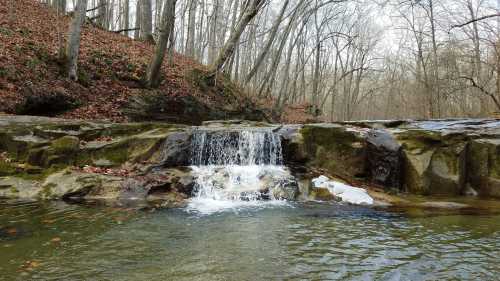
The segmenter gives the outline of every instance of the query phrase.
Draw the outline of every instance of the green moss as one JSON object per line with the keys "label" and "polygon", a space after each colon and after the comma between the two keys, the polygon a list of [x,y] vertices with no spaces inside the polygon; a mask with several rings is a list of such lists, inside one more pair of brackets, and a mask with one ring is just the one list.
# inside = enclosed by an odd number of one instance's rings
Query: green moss
{"label": "green moss", "polygon": [[16,194],[14,193],[19,193],[19,190],[15,187],[13,186],[9,189],[11,193]]}
{"label": "green moss", "polygon": [[364,159],[365,150],[364,139],[355,132],[348,131],[344,127],[333,125],[324,126],[322,125],[307,125],[302,128],[300,132],[303,138],[303,146],[308,159],[312,159],[309,164],[313,166],[326,169],[332,174],[338,174],[350,177],[356,177],[363,176],[365,160]]}
{"label": "green moss", "polygon": [[22,171],[18,173],[15,174],[15,177],[27,180],[31,180],[40,181],[45,180],[47,177],[64,169],[68,167],[65,165],[54,165],[50,167],[45,169],[41,169],[39,170],[40,172],[38,173],[34,173],[28,170]]}
{"label": "green moss", "polygon": [[55,140],[51,143],[51,147],[54,151],[54,153],[59,154],[71,153],[75,152],[79,150],[79,145],[80,141],[77,137],[71,136],[65,136]]}
{"label": "green moss", "polygon": [[3,161],[0,160],[0,176],[4,176],[11,175],[16,173],[16,169],[11,163],[7,163]]}

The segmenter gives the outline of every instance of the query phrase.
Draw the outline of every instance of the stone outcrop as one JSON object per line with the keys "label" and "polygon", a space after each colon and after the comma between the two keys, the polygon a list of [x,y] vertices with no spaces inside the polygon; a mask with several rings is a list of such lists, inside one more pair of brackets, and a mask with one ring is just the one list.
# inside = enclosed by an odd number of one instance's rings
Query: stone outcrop
{"label": "stone outcrop", "polygon": [[366,140],[367,155],[366,156],[367,174],[371,182],[391,188],[401,189],[402,157],[402,147],[396,140],[392,134],[384,130],[377,129],[369,130]]}
{"label": "stone outcrop", "polygon": [[343,178],[360,180],[381,186],[387,189],[394,189],[415,194],[430,195],[463,195],[478,194],[483,196],[500,198],[500,171],[499,167],[500,121],[484,119],[472,120],[401,121],[368,121],[283,126],[279,131],[283,138],[285,160],[290,164],[299,163],[308,167],[323,170],[330,174]]}
{"label": "stone outcrop", "polygon": [[468,169],[468,183],[479,195],[500,198],[500,139],[477,139],[470,142],[468,149],[468,155],[470,159]]}
{"label": "stone outcrop", "polygon": [[[189,171],[181,167],[189,165],[191,141],[195,128],[161,123],[140,123],[118,124],[22,116],[0,116],[0,197],[53,199],[58,198],[102,198],[106,197],[118,199],[137,198],[154,198],[168,202],[178,202],[191,195],[194,184]],[[500,199],[500,121],[494,120],[381,121],[365,121],[322,124],[288,125],[274,125],[236,120],[234,121],[204,123],[205,127],[255,127],[268,126],[281,137],[284,160],[293,172],[307,175],[317,171],[344,179],[378,185],[386,189],[425,195],[476,195]],[[128,169],[133,171],[129,175],[97,174],[81,172],[85,165],[107,169]],[[275,197],[296,198],[298,192],[295,182],[276,191]],[[317,189],[317,198],[330,196]]]}
{"label": "stone outcrop", "polygon": [[[189,180],[176,169],[166,169],[154,172],[149,168],[165,159],[165,153],[175,155],[174,149],[164,149],[165,139],[176,139],[187,128],[168,124],[139,123],[117,124],[69,120],[39,117],[17,116],[0,116],[0,197],[40,199],[109,199],[116,200],[135,199],[146,200],[154,193],[156,199],[161,198],[171,202],[172,196],[166,197],[163,193],[185,194],[184,198],[190,195]],[[88,166],[94,167],[113,168],[120,169],[124,166],[139,166],[129,176],[118,176],[101,173],[83,172],[80,167]],[[182,139],[182,143],[187,144],[186,140]]]}

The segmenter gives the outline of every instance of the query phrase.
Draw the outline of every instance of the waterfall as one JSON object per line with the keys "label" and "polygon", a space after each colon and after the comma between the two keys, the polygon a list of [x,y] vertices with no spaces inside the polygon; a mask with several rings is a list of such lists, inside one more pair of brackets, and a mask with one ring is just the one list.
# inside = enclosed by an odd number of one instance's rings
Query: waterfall
{"label": "waterfall", "polygon": [[199,128],[194,132],[191,141],[191,163],[192,173],[195,178],[195,195],[190,204],[189,208],[205,213],[217,212],[221,210],[252,206],[259,206],[273,204],[283,204],[283,199],[293,199],[297,193],[297,183],[283,163],[282,149],[280,136],[268,128],[222,129]]}
{"label": "waterfall", "polygon": [[210,165],[238,165],[242,166],[255,165],[283,165],[281,142],[280,137],[270,130],[254,130],[232,131],[216,131],[202,130],[194,133],[191,150],[191,164],[199,166]]}

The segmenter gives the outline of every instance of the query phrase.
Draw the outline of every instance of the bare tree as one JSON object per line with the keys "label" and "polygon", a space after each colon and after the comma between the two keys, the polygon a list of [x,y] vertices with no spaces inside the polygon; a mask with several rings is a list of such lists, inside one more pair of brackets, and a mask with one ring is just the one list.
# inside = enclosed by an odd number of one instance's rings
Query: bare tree
{"label": "bare tree", "polygon": [[254,18],[262,7],[266,2],[266,0],[248,0],[243,8],[244,11],[236,27],[232,32],[228,40],[222,48],[212,66],[212,71],[216,73],[220,72],[227,61],[233,54],[236,46],[238,43],[241,35],[250,21]]}
{"label": "bare tree", "polygon": [[172,40],[173,34],[173,30],[175,19],[175,12],[176,0],[166,0],[161,19],[160,32],[159,39],[157,45],[156,45],[154,54],[148,68],[146,78],[146,87],[158,87],[160,83],[160,78],[161,68],[169,42]]}
{"label": "bare tree", "polygon": [[146,41],[150,42],[154,42],[152,25],[152,7],[151,0],[139,0],[141,4],[140,7],[140,39]]}
{"label": "bare tree", "polygon": [[78,0],[76,7],[75,13],[70,26],[67,43],[65,50],[65,56],[67,72],[68,77],[76,82],[78,79],[77,71],[79,48],[80,48],[81,32],[82,26],[84,22],[86,14],[87,0]]}

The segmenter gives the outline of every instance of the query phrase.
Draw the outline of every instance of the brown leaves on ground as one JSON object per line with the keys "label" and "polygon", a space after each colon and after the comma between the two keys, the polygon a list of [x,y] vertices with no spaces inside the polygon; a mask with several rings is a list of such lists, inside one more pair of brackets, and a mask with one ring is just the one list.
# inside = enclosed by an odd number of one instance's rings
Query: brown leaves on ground
{"label": "brown leaves on ground", "polygon": [[[145,70],[153,51],[153,46],[145,42],[135,41],[125,36],[103,30],[87,22],[83,29],[79,60],[79,83],[70,81],[62,75],[58,55],[59,34],[65,34],[71,19],[69,16],[58,17],[56,11],[37,1],[29,0],[0,0],[0,62],[0,112],[15,113],[17,105],[23,101],[26,91],[49,93],[57,92],[72,96],[81,101],[81,105],[77,108],[61,115],[61,117],[87,119],[108,119],[114,121],[127,121],[120,110],[128,100],[129,96],[137,94],[141,91],[141,79],[144,75]],[[174,65],[170,68],[165,60],[163,70],[165,79],[159,89],[166,94],[175,96],[195,94],[202,95],[185,77],[186,72],[194,68],[205,68],[192,60],[174,53]],[[8,10],[9,5],[14,5],[13,9]]]}
{"label": "brown leaves on ground", "polygon": [[74,170],[86,173],[102,174],[105,175],[121,177],[127,177],[131,176],[132,172],[131,170],[122,168],[108,168],[98,167],[86,165],[82,168],[76,167],[74,167]]}
{"label": "brown leaves on ground", "polygon": [[[60,37],[64,40],[71,18],[67,16],[58,16],[57,12],[46,5],[34,0],[0,0],[0,66],[0,112],[15,113],[17,108],[26,100],[26,95],[37,94],[60,96],[68,96],[70,100],[78,101],[75,108],[64,113],[55,115],[66,118],[89,119],[103,119],[118,122],[128,121],[121,111],[130,97],[148,91],[142,88],[141,81],[153,52],[153,44],[133,40],[123,35],[103,30],[87,22],[83,27],[79,60],[79,82],[69,81],[61,72],[62,68],[58,56]],[[212,87],[200,87],[192,77],[194,72],[206,73],[207,68],[191,59],[175,53],[172,66],[168,65],[167,56],[162,68],[164,79],[158,90],[165,95],[178,96],[193,95],[209,105],[222,105],[239,103],[245,104],[243,92],[238,86],[222,78]],[[286,107],[285,112],[285,120],[292,122],[308,119],[301,108]],[[234,92],[239,96],[235,101]]]}

